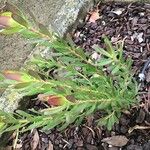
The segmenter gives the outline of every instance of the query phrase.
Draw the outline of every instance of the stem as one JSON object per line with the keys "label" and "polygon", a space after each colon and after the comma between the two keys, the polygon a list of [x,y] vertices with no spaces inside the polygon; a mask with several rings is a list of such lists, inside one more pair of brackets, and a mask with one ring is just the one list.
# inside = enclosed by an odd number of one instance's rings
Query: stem
{"label": "stem", "polygon": [[39,35],[43,38],[47,39],[49,42],[51,40],[49,36],[44,34],[37,30],[33,28],[29,28],[29,31],[33,32]]}
{"label": "stem", "polygon": [[92,100],[80,101],[76,101],[78,102],[73,104],[75,104],[88,103],[96,103],[107,102],[111,102],[113,100],[109,99],[103,99],[101,100]]}

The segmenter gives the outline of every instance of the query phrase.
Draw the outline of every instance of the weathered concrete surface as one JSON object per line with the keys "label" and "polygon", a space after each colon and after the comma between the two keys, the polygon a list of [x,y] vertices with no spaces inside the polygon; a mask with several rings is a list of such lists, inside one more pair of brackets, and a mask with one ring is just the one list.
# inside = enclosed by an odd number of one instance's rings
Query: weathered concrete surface
{"label": "weathered concrete surface", "polygon": [[[32,11],[38,20],[39,21],[44,24],[51,27],[58,32],[62,37],[64,33],[65,33],[69,26],[70,26],[74,23],[78,16],[79,10],[80,12],[81,7],[87,4],[85,8],[83,9],[88,8],[93,0],[56,0],[58,1],[52,0],[14,0],[13,3],[20,7],[26,12],[27,12],[27,7]],[[43,52],[43,48],[39,47],[34,48],[28,43],[19,36],[17,35],[12,36],[14,37],[10,37],[0,36],[0,65],[0,69],[19,69],[27,58],[29,54],[34,52],[38,53],[42,50]],[[12,91],[8,88],[3,94],[1,98],[0,99],[0,109],[4,110],[5,111],[12,111],[18,107],[18,103],[22,97],[21,92],[20,94],[16,92]],[[47,52],[46,54],[44,50],[43,54],[46,58]]]}
{"label": "weathered concrete surface", "polygon": [[[24,41],[19,35],[9,36],[2,36],[1,34],[0,39],[0,68],[1,70],[6,69],[18,69],[20,68],[27,57],[33,49],[32,45],[27,43],[25,39]],[[29,8],[40,22],[48,26],[53,20],[55,20],[57,12],[60,11],[62,6],[66,5],[66,4],[65,0],[12,0],[14,1],[10,0],[8,1],[12,2],[18,6],[22,10],[27,13],[27,7]],[[2,6],[4,1],[5,0],[0,0],[0,5]]]}

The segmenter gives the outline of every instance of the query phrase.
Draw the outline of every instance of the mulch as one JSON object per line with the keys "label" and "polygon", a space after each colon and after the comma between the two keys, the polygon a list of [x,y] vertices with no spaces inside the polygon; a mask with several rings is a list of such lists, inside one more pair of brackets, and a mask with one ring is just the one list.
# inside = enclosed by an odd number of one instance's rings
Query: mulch
{"label": "mulch", "polygon": [[[150,69],[148,69],[146,73],[147,74],[146,79],[142,84],[141,82],[141,88],[139,92],[139,96],[141,100],[140,106],[136,106],[132,107],[130,111],[123,112],[118,124],[114,125],[112,131],[108,131],[105,127],[96,126],[94,120],[99,116],[99,112],[85,119],[82,125],[79,126],[71,125],[68,128],[61,132],[57,131],[57,129],[50,130],[49,132],[45,133],[38,129],[33,130],[24,134],[20,135],[17,146],[21,150],[28,150],[32,149],[41,150],[62,150],[60,149],[69,150],[149,150],[150,148],[150,128],[150,114],[149,110],[150,98]],[[113,44],[117,42],[124,39],[124,54],[127,56],[131,56],[134,62],[133,67],[134,72],[135,70],[135,77],[137,77],[145,63],[150,56],[150,4],[146,3],[128,3],[111,2],[107,3],[101,3],[91,11],[91,13],[86,16],[85,20],[81,23],[79,25],[73,34],[74,42],[79,46],[85,49],[85,51],[92,55],[94,52],[91,47],[95,44],[102,45],[102,36],[105,35],[109,37]],[[98,10],[99,16],[96,18],[90,18],[94,10]],[[119,145],[115,142],[120,140],[125,144]],[[36,103],[34,107],[42,106],[42,104]],[[9,142],[9,146],[13,143]],[[118,140],[114,139],[118,138]]]}

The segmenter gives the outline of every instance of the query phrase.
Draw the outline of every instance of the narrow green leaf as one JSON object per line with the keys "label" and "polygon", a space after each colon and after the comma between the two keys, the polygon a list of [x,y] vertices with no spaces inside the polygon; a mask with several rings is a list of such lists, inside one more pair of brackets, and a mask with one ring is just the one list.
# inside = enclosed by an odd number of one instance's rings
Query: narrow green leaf
{"label": "narrow green leaf", "polygon": [[107,121],[108,121],[106,117],[102,117],[104,118],[101,118],[97,120],[98,124],[98,125],[102,126],[106,126],[107,125]]}
{"label": "narrow green leaf", "polygon": [[117,63],[114,69],[113,69],[111,73],[114,75],[114,74],[118,73],[119,69],[120,69],[120,65],[117,65]]}
{"label": "narrow green leaf", "polygon": [[104,66],[109,64],[113,62],[113,60],[109,59],[102,58],[101,60],[100,58],[100,61],[98,63],[99,66]]}
{"label": "narrow green leaf", "polygon": [[20,16],[16,14],[12,14],[12,18],[17,22],[23,26],[27,28],[29,27],[28,23],[25,19]]}
{"label": "narrow green leaf", "polygon": [[44,24],[39,23],[38,25],[41,33],[45,34],[46,35],[51,36],[50,32],[49,31],[46,27],[47,26],[42,25]]}
{"label": "narrow green leaf", "polygon": [[69,112],[65,113],[66,121],[66,122],[68,125],[72,123],[76,120],[77,116],[77,115],[72,114],[74,113]]}
{"label": "narrow green leaf", "polygon": [[104,37],[103,36],[106,47],[107,51],[111,54],[113,58],[116,57],[116,53],[112,45],[112,44],[109,39],[105,36]]}
{"label": "narrow green leaf", "polygon": [[30,130],[44,126],[46,123],[47,125],[47,122],[42,120],[41,121],[35,122],[30,125],[26,128],[21,130],[21,132],[25,132],[29,130]]}
{"label": "narrow green leaf", "polygon": [[64,105],[62,106],[60,106],[46,109],[41,110],[41,112],[45,115],[51,115],[59,113],[60,113],[67,107]]}
{"label": "narrow green leaf", "polygon": [[101,54],[108,57],[108,58],[112,58],[111,54],[108,53],[108,52],[101,48],[97,45],[93,45],[92,48]]}
{"label": "narrow green leaf", "polygon": [[31,85],[33,82],[22,82],[24,83],[19,83],[14,86],[15,89],[20,89],[25,88]]}
{"label": "narrow green leaf", "polygon": [[111,117],[109,117],[107,124],[108,131],[109,130],[111,130],[114,124],[118,122],[118,118],[114,115],[111,115]]}
{"label": "narrow green leaf", "polygon": [[26,29],[22,29],[20,32],[23,37],[29,39],[39,39],[40,35],[25,28]]}
{"label": "narrow green leaf", "polygon": [[32,119],[34,116],[25,112],[25,111],[20,110],[16,110],[16,114],[17,113],[23,117],[24,117],[28,119]]}
{"label": "narrow green leaf", "polygon": [[21,124],[15,124],[17,125],[13,125],[9,127],[5,128],[6,129],[2,132],[7,132],[17,130],[15,129],[20,129],[22,127]]}
{"label": "narrow green leaf", "polygon": [[94,114],[94,110],[95,111],[98,104],[97,103],[95,104],[90,104],[92,105],[88,108],[87,108],[85,113],[87,116],[92,114],[93,112]]}
{"label": "narrow green leaf", "polygon": [[[47,120],[47,124],[41,129],[45,131],[48,130],[49,130],[64,122],[64,120],[62,116],[62,114],[60,117],[58,114],[56,118],[51,120]],[[57,119],[57,117],[58,117],[58,118]]]}
{"label": "narrow green leaf", "polygon": [[30,70],[29,68],[28,73],[28,74],[37,79],[41,80],[41,78],[38,73],[33,70]]}

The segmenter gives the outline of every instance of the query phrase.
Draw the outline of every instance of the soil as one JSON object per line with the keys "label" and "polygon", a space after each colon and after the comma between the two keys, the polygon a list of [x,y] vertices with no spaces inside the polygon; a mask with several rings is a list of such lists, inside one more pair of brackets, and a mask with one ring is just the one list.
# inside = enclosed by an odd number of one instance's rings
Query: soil
{"label": "soil", "polygon": [[[150,100],[150,82],[149,77],[150,69],[146,69],[146,81],[141,83],[141,89],[139,92],[140,101],[140,105],[132,107],[129,111],[123,112],[118,124],[114,125],[112,131],[108,131],[105,127],[99,127],[95,125],[94,120],[98,117],[99,113],[98,112],[92,116],[87,117],[84,121],[82,125],[78,126],[70,125],[68,128],[61,132],[57,131],[57,129],[53,129],[46,133],[43,132],[39,129],[35,129],[30,132],[25,133],[20,136],[17,145],[18,149],[25,150],[35,149],[38,150],[62,150],[60,149],[69,150],[136,150],[150,150],[150,114],[149,110]],[[137,77],[144,65],[150,56],[150,4],[144,3],[120,3],[116,2],[110,3],[102,3],[93,9],[98,13],[98,17],[92,17],[93,11],[89,14],[87,16],[84,22],[80,24],[73,35],[75,43],[83,48],[92,55],[94,52],[91,47],[94,44],[102,45],[102,36],[107,35],[111,40],[113,44],[119,41],[124,39],[124,53],[126,56],[130,55],[134,61],[133,68],[135,72],[135,77]],[[39,102],[35,102],[34,108],[43,107]],[[10,141],[9,145],[13,144]]]}

